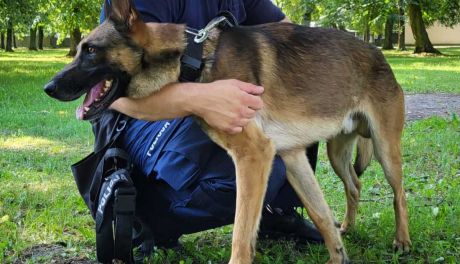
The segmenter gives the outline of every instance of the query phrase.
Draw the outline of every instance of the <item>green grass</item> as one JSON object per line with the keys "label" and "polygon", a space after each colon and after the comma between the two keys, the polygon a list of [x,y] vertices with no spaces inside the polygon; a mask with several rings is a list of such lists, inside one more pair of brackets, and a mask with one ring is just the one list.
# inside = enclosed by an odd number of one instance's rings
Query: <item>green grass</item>
{"label": "green grass", "polygon": [[398,51],[385,51],[384,53],[394,72],[398,81],[406,92],[411,93],[429,93],[433,92],[454,93],[460,93],[460,47],[452,48],[438,48],[444,56],[432,56],[422,57],[419,55],[413,55],[411,51],[402,52]]}
{"label": "green grass", "polygon": [[[93,223],[84,204],[80,198],[68,166],[77,161],[91,151],[93,140],[89,123],[75,121],[74,112],[78,102],[64,104],[51,99],[43,93],[42,88],[49,78],[68,62],[64,50],[48,50],[43,52],[31,52],[19,51],[12,54],[0,53],[0,263],[10,263],[19,259],[24,250],[34,245],[57,243],[65,244],[65,256],[95,258]],[[447,119],[435,118],[411,123],[406,126],[403,141],[405,181],[410,215],[410,226],[413,245],[411,254],[404,256],[394,255],[391,248],[394,226],[391,191],[375,161],[362,178],[363,184],[362,200],[356,227],[344,239],[349,254],[354,263],[431,263],[442,257],[445,263],[460,263],[460,166],[460,126],[457,116]],[[442,50],[457,57],[415,57],[404,53],[390,52],[386,54],[405,90],[413,92],[459,92],[460,48]],[[221,228],[183,237],[184,249],[177,251],[157,251],[151,259],[152,263],[224,263],[230,255],[231,226]],[[324,246],[296,246],[287,241],[259,242],[256,263],[324,263],[327,259],[327,252]],[[333,174],[322,149],[318,173],[320,182],[328,200],[338,219],[342,219],[345,207],[344,195],[341,181]],[[408,76],[424,76],[430,72],[434,68],[429,86],[418,89],[421,81]],[[27,260],[28,263],[50,263],[46,256]]]}

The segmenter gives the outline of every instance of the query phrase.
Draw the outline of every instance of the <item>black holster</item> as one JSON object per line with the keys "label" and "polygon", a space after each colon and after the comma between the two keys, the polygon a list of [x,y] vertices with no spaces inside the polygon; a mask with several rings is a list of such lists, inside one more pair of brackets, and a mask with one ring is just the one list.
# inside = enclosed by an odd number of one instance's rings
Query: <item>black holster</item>
{"label": "black holster", "polygon": [[79,162],[71,166],[72,172],[79,191],[89,209],[96,224],[96,248],[98,261],[104,263],[111,263],[115,259],[121,260],[126,263],[134,263],[132,252],[133,244],[133,230],[135,218],[136,196],[136,189],[131,178],[132,165],[126,152],[116,146],[116,141],[127,122],[125,117],[120,114],[110,113],[93,123],[93,129],[96,136],[95,151]]}

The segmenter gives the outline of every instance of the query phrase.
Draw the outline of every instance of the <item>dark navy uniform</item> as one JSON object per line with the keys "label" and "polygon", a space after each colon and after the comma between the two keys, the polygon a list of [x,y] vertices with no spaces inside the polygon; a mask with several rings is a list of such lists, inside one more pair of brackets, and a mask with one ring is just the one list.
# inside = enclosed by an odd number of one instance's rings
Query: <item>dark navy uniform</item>
{"label": "dark navy uniform", "polygon": [[[118,142],[129,154],[138,170],[153,183],[150,195],[151,204],[147,210],[151,210],[152,219],[156,224],[154,234],[165,237],[174,237],[232,223],[235,209],[236,190],[235,181],[235,169],[231,159],[222,148],[213,143],[194,121],[192,117],[153,122],[149,122],[132,119],[128,121],[127,126]],[[136,7],[146,22],[158,22],[183,23],[192,28],[201,29],[221,11],[231,11],[241,25],[250,25],[281,21],[285,15],[269,0],[136,0]],[[299,202],[286,180],[284,163],[276,156],[270,178],[265,202],[277,207],[284,208],[298,206]]]}

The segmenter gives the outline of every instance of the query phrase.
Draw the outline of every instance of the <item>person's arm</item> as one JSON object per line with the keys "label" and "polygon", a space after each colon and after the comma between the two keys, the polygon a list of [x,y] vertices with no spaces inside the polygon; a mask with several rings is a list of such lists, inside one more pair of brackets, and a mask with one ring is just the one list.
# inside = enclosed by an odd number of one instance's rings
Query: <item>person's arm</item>
{"label": "person's arm", "polygon": [[236,133],[241,132],[243,127],[255,116],[256,111],[263,107],[263,103],[259,95],[263,93],[263,87],[258,86],[236,80],[220,80],[210,83],[174,83],[165,87],[158,92],[149,96],[138,99],[133,99],[124,97],[117,100],[111,105],[111,109],[116,110],[134,118],[152,121],[167,119],[185,116],[193,114],[199,116],[205,120],[210,126],[229,133]]}
{"label": "person's arm", "polygon": [[[152,121],[174,118],[194,114],[204,119],[210,126],[229,133],[236,133],[241,132],[243,128],[263,105],[262,100],[259,95],[263,94],[263,88],[244,82],[233,80],[221,80],[206,84],[194,83],[175,83],[165,87],[159,92],[141,99],[120,98],[111,105],[111,108],[118,111],[138,119],[142,119]],[[287,18],[284,14],[268,0],[254,0],[251,11],[257,10],[259,14],[252,22],[257,24],[279,21]],[[151,10],[162,10],[149,5],[156,3],[158,1],[142,1],[140,0],[135,3],[142,7],[140,11],[143,17],[146,22],[154,22],[160,19],[150,14]],[[270,15],[259,16],[266,12],[270,11]]]}

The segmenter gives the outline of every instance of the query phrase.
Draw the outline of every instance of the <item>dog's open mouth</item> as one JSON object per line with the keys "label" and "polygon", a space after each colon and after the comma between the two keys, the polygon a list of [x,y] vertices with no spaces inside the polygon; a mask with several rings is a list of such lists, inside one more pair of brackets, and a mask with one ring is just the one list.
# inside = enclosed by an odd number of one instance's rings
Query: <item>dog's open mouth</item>
{"label": "dog's open mouth", "polygon": [[108,108],[111,103],[117,99],[120,95],[116,88],[117,86],[117,80],[110,78],[106,78],[95,85],[88,91],[83,102],[83,104],[78,107],[76,111],[76,118],[80,120],[90,120],[100,115],[104,110]]}

